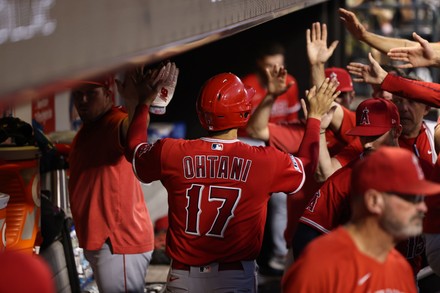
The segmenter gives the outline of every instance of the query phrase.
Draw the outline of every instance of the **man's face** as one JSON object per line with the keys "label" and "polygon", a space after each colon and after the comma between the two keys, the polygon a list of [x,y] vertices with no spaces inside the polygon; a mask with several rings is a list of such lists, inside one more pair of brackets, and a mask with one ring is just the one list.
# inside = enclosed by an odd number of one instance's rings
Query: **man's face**
{"label": "man's face", "polygon": [[414,138],[419,134],[421,126],[423,121],[423,117],[429,112],[429,107],[423,104],[393,95],[392,100],[397,107],[400,115],[400,120],[402,127],[402,135],[409,138]]}
{"label": "man's face", "polygon": [[395,238],[395,239],[400,240],[419,235],[422,233],[424,215],[427,211],[427,207],[422,196],[409,196],[394,194],[396,193],[383,193],[384,197],[384,211],[379,220],[381,227]]}
{"label": "man's face", "polygon": [[103,87],[96,85],[90,85],[86,84],[74,89],[72,92],[73,99],[75,107],[82,121],[86,123],[94,121],[111,108],[112,104],[112,101],[108,90]]}
{"label": "man's face", "polygon": [[284,66],[284,56],[281,54],[276,54],[274,55],[268,55],[258,59],[257,63],[258,67],[261,72],[264,72],[266,68],[273,69],[273,68],[275,65],[279,65]]}
{"label": "man's face", "polygon": [[348,109],[350,109],[350,105],[352,102],[354,98],[354,91],[349,91],[351,92],[341,92],[339,96],[335,99],[336,102],[341,105]]}
{"label": "man's face", "polygon": [[368,153],[375,150],[381,146],[398,146],[398,137],[399,135],[395,132],[398,131],[394,128],[380,136],[360,136],[360,140],[363,147],[365,153]]}

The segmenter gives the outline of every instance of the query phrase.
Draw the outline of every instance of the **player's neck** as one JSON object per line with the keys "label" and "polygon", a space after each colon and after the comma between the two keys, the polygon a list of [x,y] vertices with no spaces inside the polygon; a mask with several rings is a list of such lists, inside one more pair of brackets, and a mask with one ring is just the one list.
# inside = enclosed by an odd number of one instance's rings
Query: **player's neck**
{"label": "player's neck", "polygon": [[226,140],[233,140],[237,139],[237,129],[235,128],[233,129],[228,129],[230,130],[219,132],[213,133],[209,136],[212,138]]}
{"label": "player's neck", "polygon": [[392,236],[387,233],[379,227],[379,224],[375,221],[370,221],[367,218],[365,221],[353,223],[353,222],[348,223],[345,227],[348,232],[353,240],[359,251],[368,256],[382,263],[386,261],[388,255],[395,245],[396,244]]}

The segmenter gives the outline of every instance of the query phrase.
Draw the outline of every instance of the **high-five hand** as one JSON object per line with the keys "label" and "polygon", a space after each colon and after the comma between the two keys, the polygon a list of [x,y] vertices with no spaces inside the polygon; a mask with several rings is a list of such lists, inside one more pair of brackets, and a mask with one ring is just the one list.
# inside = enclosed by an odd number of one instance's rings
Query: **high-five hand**
{"label": "high-five hand", "polygon": [[373,58],[370,52],[368,56],[370,61],[370,65],[355,62],[351,62],[347,67],[349,72],[358,77],[353,79],[353,81],[358,82],[365,82],[374,85],[378,85],[382,83],[388,73],[381,67],[377,61]]}

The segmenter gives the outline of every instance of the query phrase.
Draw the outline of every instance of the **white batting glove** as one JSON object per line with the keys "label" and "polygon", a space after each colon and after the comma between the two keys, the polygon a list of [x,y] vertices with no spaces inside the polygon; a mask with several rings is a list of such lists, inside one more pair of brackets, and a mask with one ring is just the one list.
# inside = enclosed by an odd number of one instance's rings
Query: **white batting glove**
{"label": "white batting glove", "polygon": [[165,114],[167,105],[168,105],[173,97],[175,90],[179,73],[179,70],[176,66],[174,62],[170,62],[162,67],[153,84],[157,84],[160,88],[160,90],[153,101],[150,107],[150,112],[154,114],[158,114],[160,115]]}

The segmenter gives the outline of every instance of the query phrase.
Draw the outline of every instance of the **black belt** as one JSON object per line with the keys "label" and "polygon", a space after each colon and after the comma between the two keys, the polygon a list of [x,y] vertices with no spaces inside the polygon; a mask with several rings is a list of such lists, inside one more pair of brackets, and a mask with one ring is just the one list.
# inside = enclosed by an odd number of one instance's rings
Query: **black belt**
{"label": "black belt", "polygon": [[[241,261],[235,261],[237,262],[219,263],[218,264],[218,271],[239,270],[243,271],[244,270]],[[176,270],[181,270],[190,271],[191,266],[180,262],[173,259],[171,267]],[[205,268],[210,265],[205,265],[207,266],[192,266],[195,267],[199,267],[201,270]]]}

